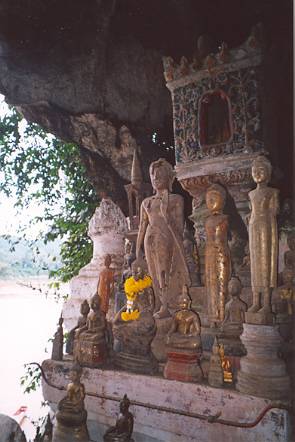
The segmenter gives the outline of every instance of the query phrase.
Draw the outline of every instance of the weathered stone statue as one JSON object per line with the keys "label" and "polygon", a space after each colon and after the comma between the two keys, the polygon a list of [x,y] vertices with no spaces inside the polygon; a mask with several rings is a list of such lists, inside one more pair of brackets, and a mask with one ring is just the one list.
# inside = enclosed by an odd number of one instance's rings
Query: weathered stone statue
{"label": "weathered stone statue", "polygon": [[189,273],[185,259],[183,247],[183,231],[184,225],[183,198],[179,195],[171,193],[173,181],[175,177],[172,166],[164,159],[160,159],[150,164],[150,176],[155,195],[144,199],[141,206],[141,212],[136,254],[139,258],[141,249],[143,243],[150,276],[152,277],[156,298],[156,305],[160,303],[161,307],[155,317],[163,318],[170,315],[168,308],[171,294],[171,274],[173,271],[179,283],[190,285]]}
{"label": "weathered stone statue", "polygon": [[[272,323],[270,292],[272,288],[276,287],[277,283],[278,238],[276,217],[278,212],[279,207],[278,190],[267,186],[271,176],[271,164],[265,157],[260,156],[253,161],[252,170],[252,176],[257,185],[256,189],[249,193],[251,212],[249,223],[249,241],[251,272],[251,283],[253,295],[253,303],[249,310],[250,315],[246,315],[247,323],[258,320],[262,323]],[[259,312],[260,319],[252,314]],[[263,297],[260,301],[260,295]]]}
{"label": "weathered stone statue", "polygon": [[284,262],[285,268],[291,269],[293,272],[294,277],[295,275],[295,231],[291,232],[287,235],[287,244],[289,248],[290,249],[286,251],[284,255]]}
{"label": "weathered stone statue", "polygon": [[227,295],[228,283],[231,273],[231,267],[230,252],[228,244],[228,216],[223,213],[223,208],[225,204],[226,196],[224,188],[217,184],[213,184],[207,191],[206,196],[206,203],[207,207],[211,213],[205,221],[206,240],[205,255],[205,283],[207,295],[209,318],[211,325],[219,324],[224,320],[225,308],[225,302]]}
{"label": "weathered stone statue", "polygon": [[191,309],[191,300],[189,295],[187,286],[184,286],[182,294],[179,301],[179,310],[174,314],[170,330],[167,335],[167,355],[168,359],[164,371],[164,378],[186,381],[194,381],[202,379],[203,375],[200,363],[200,359],[202,352],[202,348],[200,335],[201,331],[201,325],[199,315]]}
{"label": "weathered stone statue", "polygon": [[100,298],[96,294],[91,298],[90,305],[91,310],[87,317],[86,324],[80,328],[77,329],[75,334],[74,355],[74,359],[79,362],[82,366],[99,367],[105,360],[107,352],[107,325],[104,313],[101,312],[100,307]]}
{"label": "weathered stone statue", "polygon": [[208,382],[210,386],[217,387],[222,387],[223,385],[223,374],[222,361],[221,361],[219,345],[216,336],[214,342],[212,349],[212,353],[210,358],[210,362],[208,376]]}
{"label": "weathered stone statue", "polygon": [[289,267],[285,267],[282,273],[282,279],[283,284],[279,287],[275,289],[272,295],[272,307],[275,314],[275,322],[279,329],[279,332],[286,342],[290,341],[292,338],[292,331],[294,308],[295,294],[294,273],[293,269]]}
{"label": "weathered stone statue", "polygon": [[227,336],[236,337],[240,336],[243,330],[243,324],[245,321],[245,313],[247,309],[246,303],[240,299],[240,295],[242,290],[242,286],[240,280],[233,276],[229,282],[228,288],[228,292],[230,299],[225,306],[225,315],[224,320],[222,324],[222,330]]}
{"label": "weathered stone statue", "polygon": [[[115,365],[124,369],[143,373],[152,374],[157,371],[158,365],[151,351],[151,344],[156,332],[156,324],[153,316],[154,306],[154,296],[153,289],[150,287],[145,289],[137,295],[133,308],[139,311],[138,319],[124,321],[121,314],[126,308],[126,304],[116,315],[113,324],[113,334],[115,339],[120,342],[120,351],[115,356]],[[145,274],[143,264],[137,260],[132,263],[132,274],[135,280],[144,279]]]}
{"label": "weathered stone statue", "polygon": [[79,364],[74,364],[70,371],[70,376],[71,382],[68,384],[66,396],[58,403],[58,410],[56,415],[57,425],[54,430],[53,437],[53,442],[66,441],[73,441],[77,440],[85,442],[88,442],[89,438],[88,432],[86,424],[87,418],[87,412],[84,405],[85,393],[84,385],[80,381],[82,370]]}
{"label": "weathered stone statue", "polygon": [[102,312],[106,315],[108,311],[109,307],[109,300],[113,293],[114,289],[114,270],[109,268],[112,262],[111,255],[107,254],[105,257],[104,265],[106,265],[100,273],[97,290],[98,295],[101,300],[101,304],[100,308]]}
{"label": "weathered stone statue", "polygon": [[87,321],[87,317],[90,310],[89,304],[87,300],[85,300],[81,303],[80,310],[81,315],[78,319],[78,322],[76,326],[71,330],[70,330],[68,338],[66,345],[66,353],[72,355],[74,350],[74,344],[75,334],[77,330],[85,326]]}
{"label": "weathered stone statue", "polygon": [[116,422],[115,426],[108,429],[104,435],[104,442],[133,442],[132,436],[134,421],[133,415],[129,410],[130,402],[126,394],[125,394],[123,398],[120,403],[120,413]]}
{"label": "weathered stone statue", "polygon": [[54,336],[53,341],[52,350],[52,354],[51,359],[58,361],[62,361],[63,359],[63,341],[64,337],[63,328],[63,318],[64,317],[60,316],[57,330]]}

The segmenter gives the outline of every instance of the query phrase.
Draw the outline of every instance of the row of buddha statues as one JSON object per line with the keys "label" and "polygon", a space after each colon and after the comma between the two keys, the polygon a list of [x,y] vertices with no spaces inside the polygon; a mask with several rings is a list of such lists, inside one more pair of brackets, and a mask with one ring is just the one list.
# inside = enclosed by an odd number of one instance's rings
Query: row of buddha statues
{"label": "row of buddha statues", "polygon": [[[172,193],[172,186],[175,175],[173,168],[165,159],[159,159],[150,165],[150,176],[154,194],[142,200],[135,256],[129,251],[126,259],[130,268],[128,272],[123,273],[126,296],[111,321],[107,320],[110,301],[114,295],[115,279],[111,256],[105,256],[105,267],[100,273],[97,291],[92,297],[89,303],[85,300],[81,306],[81,315],[76,326],[69,334],[67,350],[80,365],[89,367],[112,366],[141,373],[154,374],[160,371],[168,378],[189,381],[203,380],[204,376],[202,365],[203,341],[203,326],[199,315],[191,306],[190,288],[192,283],[184,248],[184,205],[182,196]],[[249,194],[251,210],[248,219],[250,266],[251,272],[252,304],[248,306],[241,298],[242,288],[241,280],[232,273],[230,248],[228,242],[229,218],[223,212],[226,200],[226,189],[219,184],[211,184],[206,193],[206,203],[209,213],[205,223],[206,238],[205,257],[205,284],[208,322],[213,338],[209,350],[221,353],[229,348],[229,341],[239,357],[244,352],[239,338],[243,330],[243,323],[263,325],[272,325],[275,317],[285,318],[291,311],[294,298],[295,236],[290,233],[288,241],[290,250],[285,253],[285,268],[282,274],[282,285],[277,289],[278,236],[276,219],[279,207],[278,190],[268,186],[271,176],[271,163],[263,156],[257,156],[252,165],[253,180],[258,185]],[[62,341],[60,329],[55,336],[53,358],[58,358]],[[152,346],[160,337],[165,356],[159,357]],[[212,359],[212,364],[218,360],[224,373],[229,370],[224,353],[223,357]],[[135,287],[142,287],[128,294],[125,285],[128,280]],[[144,285],[150,278],[151,284]]]}

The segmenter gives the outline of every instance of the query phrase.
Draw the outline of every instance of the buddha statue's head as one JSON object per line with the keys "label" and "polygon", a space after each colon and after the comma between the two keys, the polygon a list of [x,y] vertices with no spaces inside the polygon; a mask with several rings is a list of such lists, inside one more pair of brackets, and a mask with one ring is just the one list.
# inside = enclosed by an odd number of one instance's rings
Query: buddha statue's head
{"label": "buddha statue's head", "polygon": [[131,269],[133,278],[137,281],[140,279],[143,279],[147,272],[146,263],[142,260],[144,259],[137,259],[133,261],[131,265]]}
{"label": "buddha statue's head", "polygon": [[240,280],[236,277],[232,277],[229,282],[228,287],[228,292],[230,296],[234,297],[238,297],[241,292],[242,289],[242,285]]}
{"label": "buddha statue's head", "polygon": [[172,185],[175,178],[175,174],[172,165],[162,158],[151,163],[149,170],[152,186],[155,191],[168,189],[171,193],[172,189]]}
{"label": "buddha statue's head", "polygon": [[94,294],[90,301],[90,306],[93,311],[98,311],[100,310],[100,306],[101,302],[100,297],[96,294]]}
{"label": "buddha statue's head", "polygon": [[69,376],[72,382],[77,382],[79,381],[82,374],[82,368],[78,363],[74,363],[71,368],[70,371]]}
{"label": "buddha statue's head", "polygon": [[185,285],[183,287],[182,293],[179,298],[179,308],[182,310],[189,310],[191,306],[191,299],[189,293],[188,287],[189,286]]}
{"label": "buddha statue's head", "polygon": [[206,193],[206,203],[207,207],[212,214],[217,214],[221,213],[224,207],[226,199],[226,194],[225,190],[221,185],[217,184],[212,184],[208,189]]}
{"label": "buddha statue's head", "polygon": [[88,301],[85,299],[81,304],[80,309],[80,313],[83,315],[87,315],[89,313],[90,309]]}
{"label": "buddha statue's head", "polygon": [[130,400],[128,398],[126,394],[125,394],[123,398],[120,402],[120,411],[123,415],[127,413],[129,409],[130,404]]}
{"label": "buddha statue's head", "polygon": [[266,183],[266,184],[270,181],[272,168],[270,161],[265,157],[263,156],[259,156],[253,161],[252,166],[252,175],[253,179],[257,184]]}
{"label": "buddha statue's head", "polygon": [[112,259],[110,254],[107,254],[105,257],[104,261],[105,267],[109,268],[112,262]]}
{"label": "buddha statue's head", "polygon": [[284,269],[282,273],[283,284],[288,286],[292,286],[293,285],[294,277],[294,273],[293,269],[287,267],[287,268]]}

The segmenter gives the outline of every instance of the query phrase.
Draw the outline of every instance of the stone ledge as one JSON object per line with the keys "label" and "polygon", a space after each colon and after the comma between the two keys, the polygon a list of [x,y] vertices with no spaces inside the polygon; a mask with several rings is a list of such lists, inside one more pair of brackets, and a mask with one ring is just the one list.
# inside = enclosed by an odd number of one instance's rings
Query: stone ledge
{"label": "stone ledge", "polygon": [[[208,415],[214,415],[222,411],[222,418],[234,421],[247,422],[253,421],[258,415],[272,401],[242,394],[234,390],[213,388],[207,385],[168,380],[161,377],[133,374],[120,371],[83,368],[82,382],[85,384],[86,392],[103,394],[120,398],[126,393],[131,400],[177,409],[187,412]],[[251,429],[244,429],[225,426],[171,413],[135,406],[131,406],[135,417],[135,431],[147,437],[141,440],[149,441],[151,437],[159,441],[180,442],[206,442],[215,440],[232,442],[287,442],[290,424],[288,412],[282,410],[274,409],[267,413],[259,425]],[[100,424],[113,425],[114,419],[118,412],[118,402],[87,396],[86,401],[86,407],[90,418]],[[49,380],[57,386],[66,386],[68,382],[67,375],[71,361],[60,362],[47,360],[42,365]],[[65,393],[47,385],[43,381],[43,391],[45,399],[54,407]]]}

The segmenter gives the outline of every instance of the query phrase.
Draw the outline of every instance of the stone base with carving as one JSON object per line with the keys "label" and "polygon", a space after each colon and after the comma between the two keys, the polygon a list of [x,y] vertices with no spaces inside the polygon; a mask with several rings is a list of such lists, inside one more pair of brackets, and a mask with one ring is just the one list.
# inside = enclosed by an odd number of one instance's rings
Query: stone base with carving
{"label": "stone base with carving", "polygon": [[240,360],[240,368],[237,379],[237,388],[241,393],[277,400],[288,400],[290,392],[290,379],[286,372],[285,362],[278,357],[278,352],[283,340],[274,326],[262,325],[244,324],[244,330],[241,339],[247,351],[247,355]]}
{"label": "stone base with carving", "polygon": [[98,368],[102,366],[106,362],[107,356],[107,348],[105,342],[98,342],[90,340],[84,340],[79,343],[79,351],[76,350],[74,354],[75,360],[80,363],[81,366],[93,368]]}
{"label": "stone base with carving", "polygon": [[168,359],[165,365],[164,372],[164,377],[167,379],[182,381],[187,382],[197,382],[203,380],[203,374],[200,362],[200,355],[193,350],[177,349],[167,347],[167,355]]}
{"label": "stone base with carving", "polygon": [[142,355],[137,354],[133,354],[121,351],[120,353],[115,353],[114,358],[114,364],[117,368],[137,373],[155,375],[158,371],[158,363],[152,354]]}

